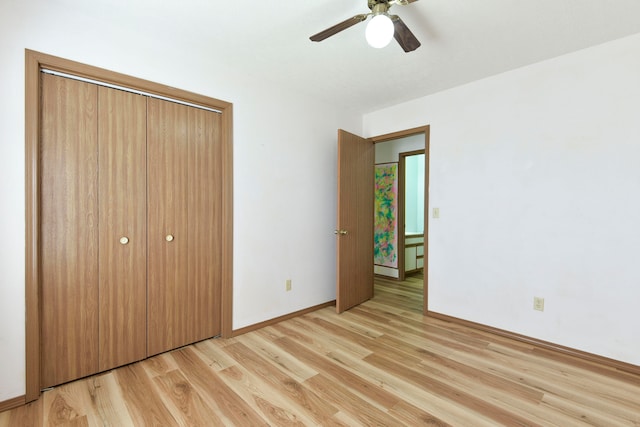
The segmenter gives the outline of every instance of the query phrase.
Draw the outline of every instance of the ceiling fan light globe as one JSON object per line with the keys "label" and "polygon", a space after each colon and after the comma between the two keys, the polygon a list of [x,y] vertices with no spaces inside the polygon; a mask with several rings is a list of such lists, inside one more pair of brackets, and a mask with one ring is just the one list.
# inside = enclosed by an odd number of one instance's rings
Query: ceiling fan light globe
{"label": "ceiling fan light globe", "polygon": [[365,31],[365,35],[367,42],[371,47],[378,48],[383,48],[389,44],[394,35],[394,25],[390,18],[385,14],[380,14],[374,16],[368,23]]}

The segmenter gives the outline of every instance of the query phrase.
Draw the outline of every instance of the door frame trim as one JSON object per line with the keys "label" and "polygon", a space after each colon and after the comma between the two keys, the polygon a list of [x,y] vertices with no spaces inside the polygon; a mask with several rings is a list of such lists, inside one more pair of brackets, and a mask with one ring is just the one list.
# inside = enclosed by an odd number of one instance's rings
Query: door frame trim
{"label": "door frame trim", "polygon": [[221,193],[222,205],[222,240],[221,333],[223,338],[232,337],[233,246],[233,105],[228,102],[190,92],[39,52],[25,49],[25,308],[26,312],[25,337],[26,365],[25,392],[26,402],[38,399],[40,392],[40,312],[41,308],[40,293],[41,276],[40,271],[40,190],[39,183],[41,166],[39,153],[40,141],[40,73],[43,68],[133,89],[151,94],[217,110],[222,114],[222,189]]}
{"label": "door frame trim", "polygon": [[426,167],[425,173],[424,222],[424,244],[423,291],[423,315],[428,316],[428,280],[429,252],[428,248],[429,236],[429,186],[430,164],[430,125],[427,125],[418,127],[367,138],[375,144],[418,134],[424,133],[425,141],[424,148]]}

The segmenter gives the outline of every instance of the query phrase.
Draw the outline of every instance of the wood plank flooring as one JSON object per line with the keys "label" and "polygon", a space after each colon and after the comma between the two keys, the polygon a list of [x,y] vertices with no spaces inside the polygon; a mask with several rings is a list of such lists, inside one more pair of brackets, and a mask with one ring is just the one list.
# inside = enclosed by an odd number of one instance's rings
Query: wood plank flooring
{"label": "wood plank flooring", "polygon": [[375,280],[374,294],[376,299],[383,300],[386,304],[391,305],[395,308],[402,308],[406,310],[418,313],[423,313],[423,281],[424,277],[422,272],[417,272],[406,276],[404,281],[400,281],[393,279],[387,279],[376,275]]}
{"label": "wood plank flooring", "polygon": [[0,414],[0,426],[258,426],[262,425],[383,426],[419,425],[442,426],[640,426],[640,377],[554,354],[534,347],[438,320],[424,318],[421,314],[421,277],[411,277],[401,283],[377,279],[375,298],[338,316],[332,306],[227,340],[208,340],[95,376],[60,386],[44,393],[38,401]]}

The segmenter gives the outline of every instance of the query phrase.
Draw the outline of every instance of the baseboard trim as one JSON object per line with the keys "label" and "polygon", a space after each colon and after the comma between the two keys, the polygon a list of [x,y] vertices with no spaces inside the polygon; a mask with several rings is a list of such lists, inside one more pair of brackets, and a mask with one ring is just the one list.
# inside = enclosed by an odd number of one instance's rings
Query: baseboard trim
{"label": "baseboard trim", "polygon": [[0,402],[0,412],[3,412],[26,404],[26,400],[25,396],[20,396]]}
{"label": "baseboard trim", "polygon": [[561,355],[573,359],[578,359],[604,367],[636,375],[640,375],[640,366],[575,349],[512,332],[505,330],[451,316],[432,311],[428,311],[426,316],[464,326],[531,345],[543,350],[549,351],[557,355]]}
{"label": "baseboard trim", "polygon": [[321,309],[327,307],[335,305],[335,300],[333,300],[328,302],[314,306],[301,310],[278,317],[265,321],[232,331],[232,337],[240,335],[268,326],[275,324],[282,321],[286,320]]}

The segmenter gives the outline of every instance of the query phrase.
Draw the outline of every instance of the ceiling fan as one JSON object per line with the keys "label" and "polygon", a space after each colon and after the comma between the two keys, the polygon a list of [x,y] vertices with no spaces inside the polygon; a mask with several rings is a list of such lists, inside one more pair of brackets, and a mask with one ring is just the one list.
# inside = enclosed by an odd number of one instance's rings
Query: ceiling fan
{"label": "ceiling fan", "polygon": [[368,43],[374,47],[385,47],[389,42],[393,36],[405,52],[410,52],[418,48],[421,44],[401,19],[396,15],[389,15],[388,11],[394,4],[407,5],[418,0],[367,0],[369,9],[372,11],[365,14],[359,14],[339,23],[316,34],[310,37],[311,41],[317,42],[321,41],[365,20],[370,16],[373,16],[372,20],[367,24],[366,35]]}

